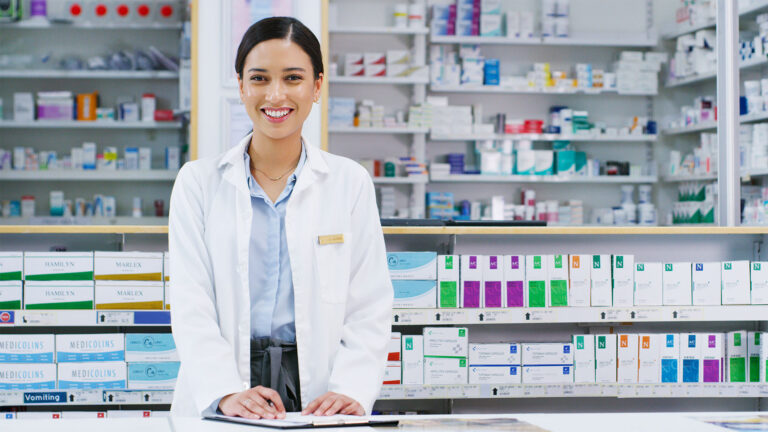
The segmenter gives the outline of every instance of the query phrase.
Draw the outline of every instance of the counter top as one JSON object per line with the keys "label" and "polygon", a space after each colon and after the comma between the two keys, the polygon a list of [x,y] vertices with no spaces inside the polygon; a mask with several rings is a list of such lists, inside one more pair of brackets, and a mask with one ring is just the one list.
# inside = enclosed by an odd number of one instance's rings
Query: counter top
{"label": "counter top", "polygon": [[[429,419],[462,418],[484,419],[493,418],[515,418],[540,427],[551,432],[614,432],[618,430],[625,432],[671,431],[722,432],[730,430],[696,420],[696,418],[739,418],[748,416],[765,415],[767,413],[747,412],[709,413],[616,413],[594,414],[533,414],[426,416],[397,416],[398,419]],[[145,432],[234,432],[252,430],[277,431],[272,429],[204,420],[195,418],[149,418],[143,419],[68,420],[15,420],[3,421],[1,429],[5,432],[52,432],[77,430],[81,432],[102,432],[108,428],[109,432],[131,432],[138,430]],[[373,431],[378,432],[410,431],[427,432],[435,431],[446,432],[467,432],[474,430],[490,432],[499,431],[516,431],[508,426],[494,428],[428,427],[408,428],[379,427],[337,428],[323,428],[322,431],[333,432]]]}

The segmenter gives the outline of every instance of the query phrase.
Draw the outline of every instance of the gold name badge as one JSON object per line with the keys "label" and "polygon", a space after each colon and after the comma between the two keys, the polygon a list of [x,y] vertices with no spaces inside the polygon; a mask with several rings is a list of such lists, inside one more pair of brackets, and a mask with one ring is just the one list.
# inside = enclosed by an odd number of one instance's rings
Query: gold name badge
{"label": "gold name badge", "polygon": [[318,236],[318,241],[320,245],[337,244],[344,243],[344,234],[335,234],[333,235],[324,235]]}

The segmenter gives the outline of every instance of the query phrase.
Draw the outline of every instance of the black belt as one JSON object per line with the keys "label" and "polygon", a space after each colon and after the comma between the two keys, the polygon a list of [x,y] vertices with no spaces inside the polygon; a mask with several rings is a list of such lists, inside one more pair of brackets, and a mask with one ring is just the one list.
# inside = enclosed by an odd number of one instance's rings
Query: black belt
{"label": "black belt", "polygon": [[270,388],[279,394],[285,408],[289,412],[301,411],[300,385],[299,378],[297,348],[296,343],[290,343],[268,337],[251,339],[251,387],[261,386]]}

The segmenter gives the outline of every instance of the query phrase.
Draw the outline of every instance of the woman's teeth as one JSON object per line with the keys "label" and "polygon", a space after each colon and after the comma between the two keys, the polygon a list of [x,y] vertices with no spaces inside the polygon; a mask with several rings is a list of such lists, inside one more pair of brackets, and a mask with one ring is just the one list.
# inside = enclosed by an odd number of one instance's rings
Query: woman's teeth
{"label": "woman's teeth", "polygon": [[265,113],[269,116],[273,118],[281,118],[287,115],[287,114],[291,111],[287,109],[285,110],[276,110],[264,109]]}

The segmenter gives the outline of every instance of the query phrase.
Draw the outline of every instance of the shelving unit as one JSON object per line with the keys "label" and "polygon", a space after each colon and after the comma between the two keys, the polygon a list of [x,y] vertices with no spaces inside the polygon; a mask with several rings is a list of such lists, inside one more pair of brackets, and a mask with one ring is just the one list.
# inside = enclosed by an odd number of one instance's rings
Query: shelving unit
{"label": "shelving unit", "polygon": [[461,85],[457,86],[441,85],[430,85],[430,91],[438,93],[470,93],[519,94],[542,95],[556,95],[560,96],[569,95],[608,95],[631,96],[656,96],[656,93],[621,93],[616,90],[602,89],[587,89],[565,88],[555,89],[513,88],[507,88],[499,86],[485,85],[481,86],[471,85]]}
{"label": "shelving unit", "polygon": [[[700,75],[696,75],[689,77],[677,79],[671,79],[664,85],[668,88],[678,87],[715,79],[716,77],[716,73],[709,73],[711,74]],[[759,57],[741,62],[740,69],[744,70],[764,66],[768,64],[768,58],[764,57]]]}
{"label": "shelving unit", "polygon": [[173,390],[60,390],[38,391],[19,390],[15,391],[0,391],[0,407],[23,406],[40,406],[44,407],[65,406],[100,406],[104,407],[111,406],[117,407],[121,405],[168,405],[172,403],[173,395]]}
{"label": "shelving unit", "polygon": [[425,175],[412,178],[413,177],[373,177],[374,184],[409,184],[413,185],[420,184],[426,184],[428,181],[428,176]]}
{"label": "shelving unit", "polygon": [[585,142],[654,142],[658,140],[656,135],[605,136],[605,135],[594,136],[586,135],[568,135],[546,134],[504,134],[482,135],[443,135],[431,133],[430,140],[435,141],[457,141],[500,140],[506,139],[517,140],[546,141],[562,141]]}
{"label": "shelving unit", "polygon": [[429,179],[433,182],[461,182],[494,183],[573,183],[612,184],[619,183],[623,184],[648,183],[656,183],[659,179],[655,176],[602,176],[598,177],[580,176],[565,177],[553,176],[537,176],[533,175],[529,176],[511,175],[473,175],[459,174],[439,175],[431,174]]}
{"label": "shelving unit", "polygon": [[586,35],[579,37],[560,38],[550,37],[518,38],[502,37],[480,36],[440,36],[434,35],[430,37],[430,42],[434,44],[463,44],[494,45],[539,45],[562,46],[587,46],[610,47],[652,47],[656,46],[658,41],[654,38],[634,37],[628,37],[624,34],[613,34],[607,35],[601,34],[592,36]]}
{"label": "shelving unit", "polygon": [[428,79],[424,78],[402,77],[367,77],[345,76],[329,76],[329,83],[334,84],[374,84],[399,85],[428,84]]}
{"label": "shelving unit", "polygon": [[112,171],[100,170],[96,171],[68,170],[39,170],[37,171],[0,171],[0,181],[167,181],[171,182],[175,180],[178,171],[174,170],[154,170],[148,171],[116,170]]}
{"label": "shelving unit", "polygon": [[366,127],[343,127],[335,126],[333,127],[329,127],[329,133],[365,134],[425,134],[429,132],[429,129],[425,128],[408,128],[386,127],[382,128]]}
{"label": "shelving unit", "polygon": [[[697,25],[679,26],[679,28],[674,31],[664,35],[663,38],[669,40],[676,38],[685,34],[692,33],[696,31],[710,28],[714,28],[716,23],[713,19],[704,23]],[[739,18],[745,18],[761,12],[766,8],[768,8],[768,2],[762,0],[755,1],[749,6],[742,8],[739,13]]]}
{"label": "shelving unit", "polygon": [[120,326],[118,327],[171,326],[170,311],[160,310],[147,310],[141,311],[123,310],[17,310],[15,311],[1,311],[10,314],[8,318],[2,321],[4,327],[93,327]]}
{"label": "shelving unit", "polygon": [[127,129],[182,129],[182,124],[178,122],[152,122],[148,121],[144,122],[112,121],[57,121],[49,120],[25,121],[0,121],[0,129],[12,129],[16,128],[27,129]]}
{"label": "shelving unit", "polygon": [[178,80],[180,73],[173,71],[112,71],[88,70],[80,71],[58,70],[0,70],[0,78],[29,79],[49,78],[62,79],[141,79],[145,80],[156,79],[169,79]]}
{"label": "shelving unit", "polygon": [[357,34],[390,35],[424,35],[429,33],[429,29],[425,27],[418,28],[408,27],[404,28],[383,26],[379,27],[374,26],[366,27],[345,26],[343,27],[334,27],[329,29],[329,33],[336,34]]}

